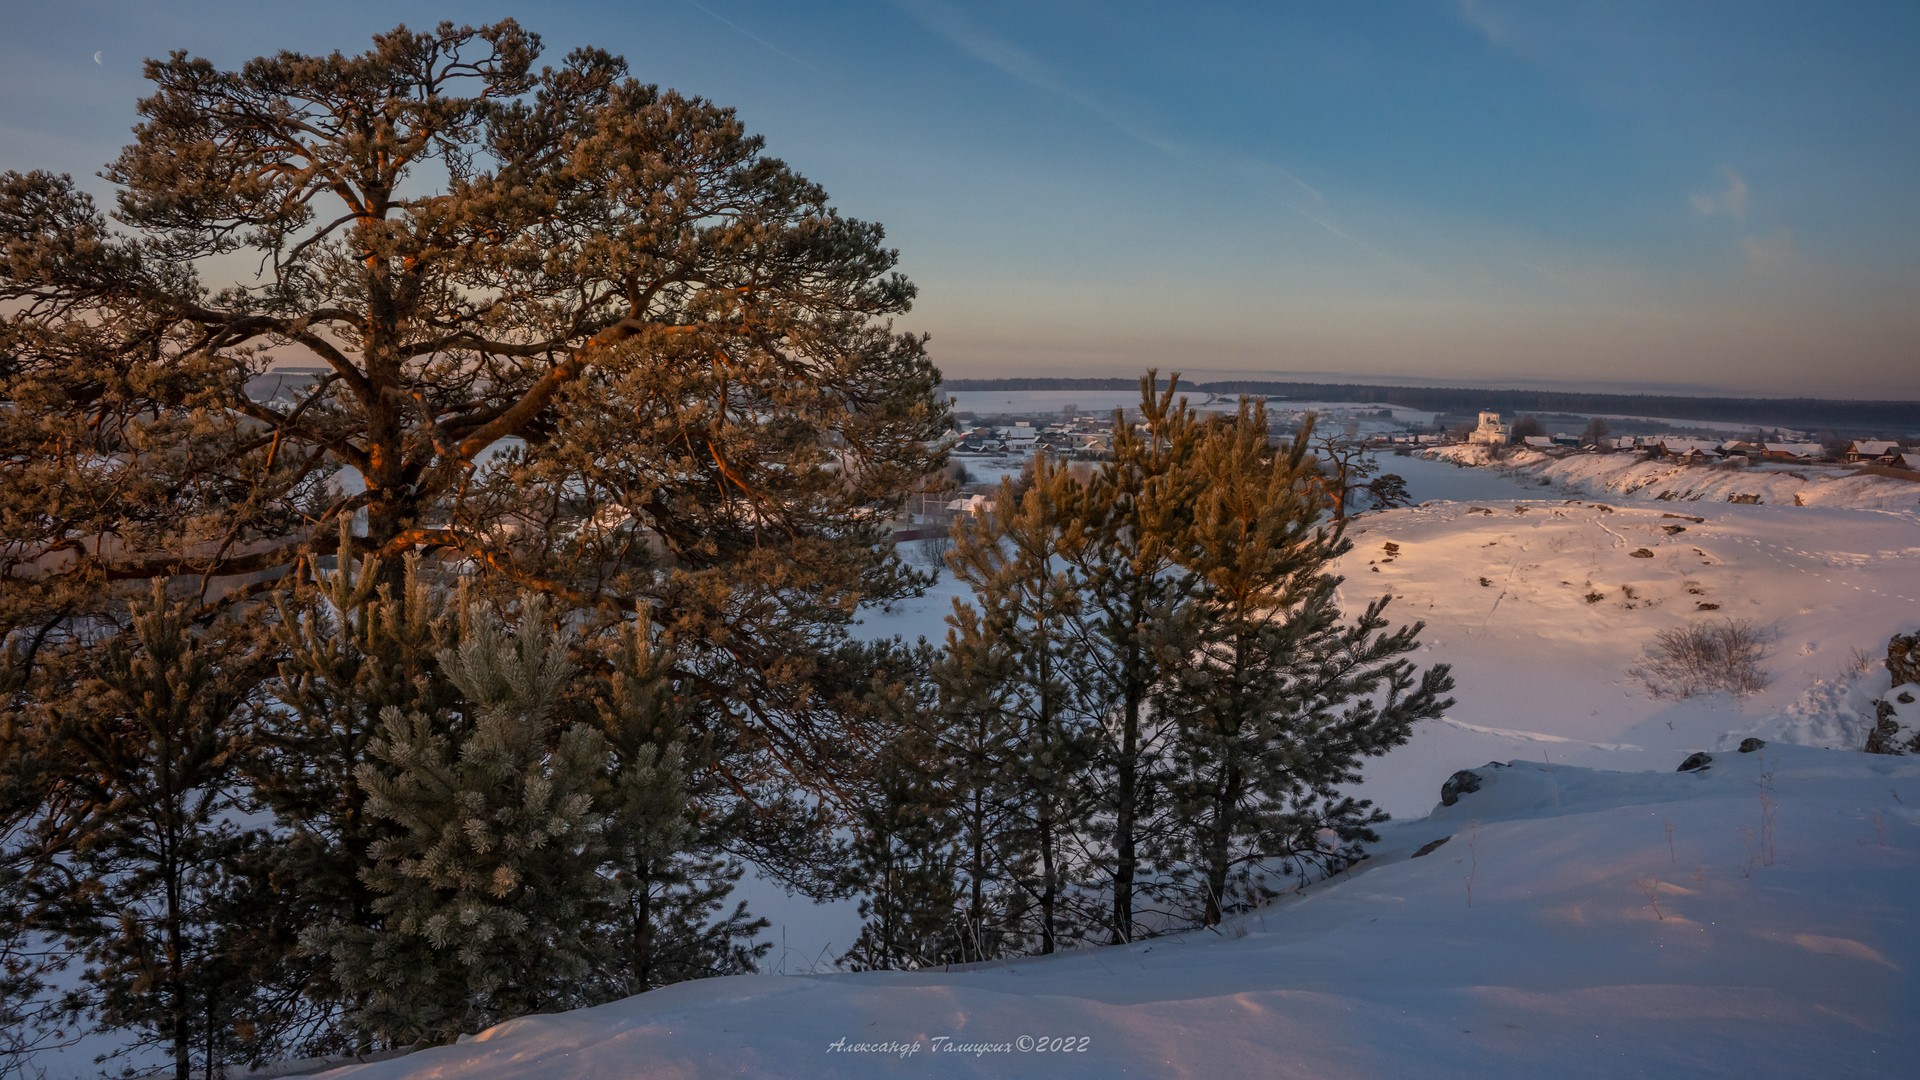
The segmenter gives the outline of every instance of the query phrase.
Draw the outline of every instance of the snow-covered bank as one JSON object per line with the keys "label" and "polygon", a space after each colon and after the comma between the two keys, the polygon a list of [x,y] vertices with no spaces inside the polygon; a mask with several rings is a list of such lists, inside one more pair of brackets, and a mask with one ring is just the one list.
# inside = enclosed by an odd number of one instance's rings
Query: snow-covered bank
{"label": "snow-covered bank", "polygon": [[1920,760],[1771,745],[1754,754],[1720,753],[1703,773],[1609,773],[1527,762],[1482,771],[1482,788],[1426,818],[1398,823],[1364,868],[1207,933],[960,971],[791,977],[749,976],[682,984],[593,1010],[511,1021],[464,1044],[332,1074],[362,1080],[441,1077],[559,1080],[612,1076],[954,1077],[1835,1075],[1905,1077],[1920,1058],[1920,1027],[1911,1023],[1920,922],[1911,902],[1920,877]]}
{"label": "snow-covered bank", "polygon": [[1719,465],[1685,465],[1628,454],[1574,454],[1558,457],[1527,449],[1506,450],[1499,461],[1492,460],[1487,447],[1461,445],[1429,451],[1430,457],[1463,466],[1484,467],[1512,475],[1523,483],[1545,481],[1561,490],[1601,497],[1685,503],[1722,503],[1740,500],[1768,505],[1912,511],[1920,507],[1920,483],[1825,465],[1758,464],[1742,467]]}

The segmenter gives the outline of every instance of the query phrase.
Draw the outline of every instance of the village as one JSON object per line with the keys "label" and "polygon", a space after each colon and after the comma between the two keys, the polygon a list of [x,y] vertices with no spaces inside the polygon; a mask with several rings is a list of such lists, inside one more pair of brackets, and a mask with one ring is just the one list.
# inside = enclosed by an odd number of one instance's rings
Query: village
{"label": "village", "polygon": [[[1818,439],[1810,432],[1774,429],[1718,438],[1706,437],[1703,427],[1690,428],[1637,418],[1614,418],[1621,428],[1674,426],[1681,431],[1613,435],[1607,418],[1589,417],[1582,431],[1546,433],[1538,419],[1524,415],[1509,422],[1499,412],[1481,411],[1473,422],[1450,423],[1445,415],[1376,404],[1300,403],[1275,400],[1268,402],[1270,435],[1275,441],[1292,438],[1311,414],[1322,438],[1377,454],[1411,454],[1457,445],[1487,447],[1497,454],[1520,448],[1559,458],[1579,454],[1624,454],[1682,465],[1731,469],[1794,467],[1871,474],[1920,483],[1920,442],[1885,439]],[[1098,462],[1110,451],[1115,413],[1078,408],[1072,403],[1047,412],[1039,399],[1027,406],[997,405],[998,412],[963,407],[970,403],[956,397],[950,449],[952,464],[909,505],[895,535],[897,542],[940,537],[956,516],[991,513],[994,493],[1002,477],[1015,476],[1041,451],[1070,462]],[[1195,404],[1203,413],[1231,407],[1227,398],[1209,398]]]}

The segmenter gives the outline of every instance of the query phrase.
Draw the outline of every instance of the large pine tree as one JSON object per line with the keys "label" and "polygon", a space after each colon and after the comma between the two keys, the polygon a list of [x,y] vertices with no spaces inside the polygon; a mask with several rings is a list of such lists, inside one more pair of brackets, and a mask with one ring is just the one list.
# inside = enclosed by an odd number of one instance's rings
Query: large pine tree
{"label": "large pine tree", "polygon": [[[475,589],[509,599],[528,588],[583,616],[584,641],[639,613],[671,648],[683,691],[706,701],[701,726],[734,728],[716,762],[747,802],[794,807],[837,727],[818,684],[843,677],[833,656],[860,604],[913,587],[885,539],[886,521],[936,457],[927,447],[944,425],[922,339],[891,327],[914,296],[878,226],[841,216],[821,189],[769,154],[731,110],[634,80],[620,58],[586,47],[542,68],[539,37],[509,22],[381,33],[367,52],[278,53],[231,68],[180,53],[151,62],[134,140],[102,174],[118,191],[111,219],[67,176],[0,174],[0,625],[30,657],[31,695],[58,697],[89,663],[46,664],[47,654],[92,652],[128,594],[153,575],[192,577],[209,609],[288,588],[336,556],[343,521],[396,584],[409,552],[473,570]],[[770,859],[822,830],[761,815],[750,848]]]}
{"label": "large pine tree", "polygon": [[[463,577],[474,599],[511,607],[526,590],[546,596],[582,675],[564,696],[565,722],[609,740],[608,784],[629,783],[620,884],[630,939],[624,961],[593,954],[593,993],[751,966],[753,918],[722,906],[744,856],[804,889],[833,890],[847,772],[835,750],[854,739],[863,672],[845,631],[861,606],[916,587],[886,541],[887,519],[933,462],[943,416],[922,338],[893,329],[914,296],[878,226],[845,217],[725,108],[632,79],[622,59],[584,47],[543,68],[539,37],[509,22],[382,33],[365,52],[285,52],[230,66],[178,53],[153,62],[133,141],[102,173],[117,196],[106,213],[68,176],[0,173],[0,623],[20,708],[6,719],[10,776],[26,777],[60,750],[49,706],[78,698],[115,648],[140,653],[126,612],[157,576],[190,603],[193,624],[245,627],[253,663],[228,673],[254,712],[236,768],[280,822],[275,844],[245,847],[234,864],[275,897],[273,917],[245,916],[252,949],[275,960],[278,991],[304,990],[319,1012],[371,1010],[372,984],[335,981],[346,968],[297,949],[298,929],[334,943],[382,926],[370,853],[406,833],[397,819],[370,812],[360,771],[375,744],[427,754],[473,703],[439,668],[448,628],[433,617],[427,586]],[[675,734],[632,739],[593,710],[634,633],[657,645],[652,678],[674,702]],[[430,717],[427,731],[383,729],[386,712]],[[30,805],[16,816],[40,826],[50,811]]]}

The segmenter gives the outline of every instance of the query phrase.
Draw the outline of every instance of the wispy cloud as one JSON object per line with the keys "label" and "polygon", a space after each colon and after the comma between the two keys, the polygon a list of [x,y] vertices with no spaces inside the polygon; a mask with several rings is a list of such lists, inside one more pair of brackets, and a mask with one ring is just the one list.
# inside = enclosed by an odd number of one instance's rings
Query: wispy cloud
{"label": "wispy cloud", "polygon": [[1242,164],[1241,168],[1258,178],[1279,180],[1282,184],[1304,194],[1317,206],[1325,206],[1327,201],[1320,191],[1289,170],[1270,162],[1250,158]]}
{"label": "wispy cloud", "polygon": [[1185,148],[1145,128],[1090,95],[1070,85],[1040,59],[1016,45],[998,37],[973,22],[966,14],[942,0],[894,0],[896,5],[967,54],[1023,82],[1074,103],[1108,125],[1139,142],[1182,164],[1195,164],[1194,158]]}
{"label": "wispy cloud", "polygon": [[764,38],[696,0],[685,0],[686,3],[772,52],[812,72],[830,79],[835,78],[832,74],[780,48]]}
{"label": "wispy cloud", "polygon": [[1288,204],[1288,208],[1330,234],[1347,241],[1401,268],[1421,277],[1431,277],[1426,270],[1379,247],[1344,229],[1326,217],[1295,204]]}
{"label": "wispy cloud", "polygon": [[1503,18],[1482,0],[1458,0],[1457,9],[1462,20],[1482,33],[1490,43],[1505,47],[1512,47],[1514,43],[1511,31]]}
{"label": "wispy cloud", "polygon": [[[1211,159],[1219,155],[1205,154],[1155,132],[1074,85],[1032,53],[991,33],[945,0],[892,0],[894,5],[972,57],[1024,83],[1075,104],[1105,124],[1178,164],[1196,168],[1218,167]],[[1331,219],[1323,193],[1286,168],[1268,161],[1240,158],[1227,166],[1260,179],[1277,179],[1296,196],[1305,194],[1308,206],[1296,197],[1273,196],[1278,202],[1321,229],[1411,272],[1424,275],[1425,271],[1346,230]]]}
{"label": "wispy cloud", "polygon": [[1724,215],[1736,221],[1744,221],[1747,215],[1749,192],[1748,185],[1740,174],[1730,167],[1724,167],[1723,171],[1727,184],[1723,191],[1710,194],[1695,194],[1690,197],[1690,203],[1697,212],[1707,216]]}

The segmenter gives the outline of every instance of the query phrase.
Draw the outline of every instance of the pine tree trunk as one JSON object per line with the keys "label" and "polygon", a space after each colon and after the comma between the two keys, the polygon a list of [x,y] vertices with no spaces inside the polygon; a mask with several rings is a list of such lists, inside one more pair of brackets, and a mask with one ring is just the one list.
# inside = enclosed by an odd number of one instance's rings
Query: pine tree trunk
{"label": "pine tree trunk", "polygon": [[882,887],[881,962],[880,966],[889,969],[898,967],[898,932],[896,916],[897,902],[896,859],[892,852],[892,843],[888,842],[889,855],[886,861]]}
{"label": "pine tree trunk", "polygon": [[[640,887],[635,890],[636,899],[632,907],[632,929],[630,955],[631,975],[636,994],[653,988],[654,962],[652,911],[652,898],[648,883],[652,877],[643,872],[640,876]],[[646,869],[644,862],[640,869]]]}
{"label": "pine tree trunk", "polygon": [[1207,926],[1217,925],[1222,919],[1222,904],[1230,863],[1231,840],[1235,823],[1235,809],[1239,801],[1242,773],[1237,752],[1229,749],[1229,758],[1216,799],[1214,820],[1207,844],[1207,884],[1203,922]]}
{"label": "pine tree trunk", "polygon": [[1136,838],[1136,800],[1141,702],[1131,689],[1122,716],[1121,751],[1117,764],[1115,837],[1116,855],[1112,914],[1113,920],[1113,941],[1126,944],[1132,940],[1133,907],[1132,898],[1137,865]]}
{"label": "pine tree trunk", "polygon": [[1054,817],[1051,797],[1043,797],[1038,818],[1038,836],[1042,865],[1041,911],[1042,915],[1042,955],[1053,954],[1056,946],[1056,912],[1058,887],[1054,854]]}
{"label": "pine tree trunk", "polygon": [[185,796],[174,790],[177,749],[171,737],[163,734],[159,742],[161,761],[159,803],[158,809],[161,819],[159,863],[164,893],[163,933],[165,940],[165,978],[167,983],[169,1019],[176,1080],[190,1080],[193,1037],[185,975],[184,870],[181,864],[185,828],[179,814],[179,800]]}
{"label": "pine tree trunk", "polygon": [[969,846],[970,885],[969,896],[969,919],[975,960],[988,959],[984,878],[986,873],[986,793],[976,787],[972,797],[970,815],[972,819]]}

